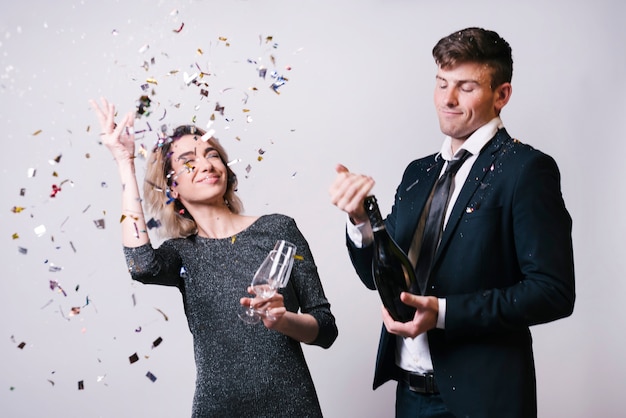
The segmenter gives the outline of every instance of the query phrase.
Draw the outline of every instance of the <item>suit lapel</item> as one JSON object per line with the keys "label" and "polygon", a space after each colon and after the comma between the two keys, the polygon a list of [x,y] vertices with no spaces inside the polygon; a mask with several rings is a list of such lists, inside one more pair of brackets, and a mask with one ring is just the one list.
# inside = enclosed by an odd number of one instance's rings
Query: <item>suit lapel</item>
{"label": "suit lapel", "polygon": [[445,249],[457,226],[462,216],[467,210],[471,210],[469,204],[482,183],[484,178],[492,169],[501,153],[502,145],[511,138],[504,129],[500,129],[491,141],[487,143],[474,163],[456,201],[442,235],[441,241],[436,253],[433,266],[433,271],[436,266],[439,257],[441,253]]}
{"label": "suit lapel", "polygon": [[394,238],[403,251],[408,252],[410,246],[419,220],[431,192],[445,162],[438,153],[420,163],[411,177],[406,179],[401,186],[403,188],[398,191],[399,195],[398,205],[400,205],[398,209],[399,216],[397,218],[398,221],[395,230]]}

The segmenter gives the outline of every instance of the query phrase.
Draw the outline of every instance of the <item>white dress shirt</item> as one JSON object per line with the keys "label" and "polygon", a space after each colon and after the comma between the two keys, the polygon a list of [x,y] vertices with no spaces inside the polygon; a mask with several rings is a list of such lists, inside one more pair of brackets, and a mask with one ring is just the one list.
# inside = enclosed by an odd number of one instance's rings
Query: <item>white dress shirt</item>
{"label": "white dress shirt", "polygon": [[[452,153],[451,140],[449,136],[444,139],[440,152],[436,158],[442,158],[446,161],[440,174],[444,171],[449,161],[459,154],[460,149],[465,149],[472,154],[459,169],[454,178],[454,187],[444,219],[444,229],[462,187],[466,180],[472,166],[476,160],[480,151],[489,140],[494,137],[496,133],[503,125],[500,118],[496,117],[473,133],[456,152],[454,157]],[[396,365],[405,370],[420,373],[433,372],[433,367],[426,332],[414,338],[397,337]],[[373,240],[373,234],[369,222],[355,225],[348,220],[347,233],[354,245],[360,248],[369,245]],[[437,327],[443,329],[445,325],[446,302],[445,298],[438,299],[439,309]]]}

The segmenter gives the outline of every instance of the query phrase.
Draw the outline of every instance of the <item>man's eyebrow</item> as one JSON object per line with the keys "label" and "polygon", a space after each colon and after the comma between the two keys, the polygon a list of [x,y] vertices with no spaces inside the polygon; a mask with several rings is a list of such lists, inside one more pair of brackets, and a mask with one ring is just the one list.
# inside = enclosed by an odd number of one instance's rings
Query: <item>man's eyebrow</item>
{"label": "man's eyebrow", "polygon": [[452,83],[456,85],[469,84],[469,83],[473,84],[477,84],[480,85],[480,84],[479,80],[472,79],[456,80],[449,80],[439,75],[436,75],[436,79],[442,81],[449,83]]}

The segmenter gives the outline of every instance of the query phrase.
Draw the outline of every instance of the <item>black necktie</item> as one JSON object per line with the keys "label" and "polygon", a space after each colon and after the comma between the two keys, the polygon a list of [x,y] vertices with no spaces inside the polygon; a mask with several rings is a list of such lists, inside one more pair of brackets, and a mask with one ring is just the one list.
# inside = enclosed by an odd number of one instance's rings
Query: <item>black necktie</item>
{"label": "black necktie", "polygon": [[461,150],[459,158],[448,162],[448,164],[443,174],[437,181],[435,185],[424,229],[419,256],[416,267],[416,276],[419,286],[421,294],[424,295],[435,253],[439,243],[441,234],[443,227],[443,222],[446,211],[454,185],[454,177],[463,162],[472,154],[465,150]]}

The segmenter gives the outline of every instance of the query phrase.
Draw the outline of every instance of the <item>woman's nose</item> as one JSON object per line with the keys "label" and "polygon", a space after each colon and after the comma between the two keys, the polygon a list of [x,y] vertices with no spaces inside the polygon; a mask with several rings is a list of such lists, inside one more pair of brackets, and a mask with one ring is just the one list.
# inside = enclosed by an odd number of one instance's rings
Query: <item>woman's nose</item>
{"label": "woman's nose", "polygon": [[200,158],[196,161],[196,165],[197,169],[201,172],[206,171],[212,171],[214,167],[212,163],[209,159],[205,158]]}

